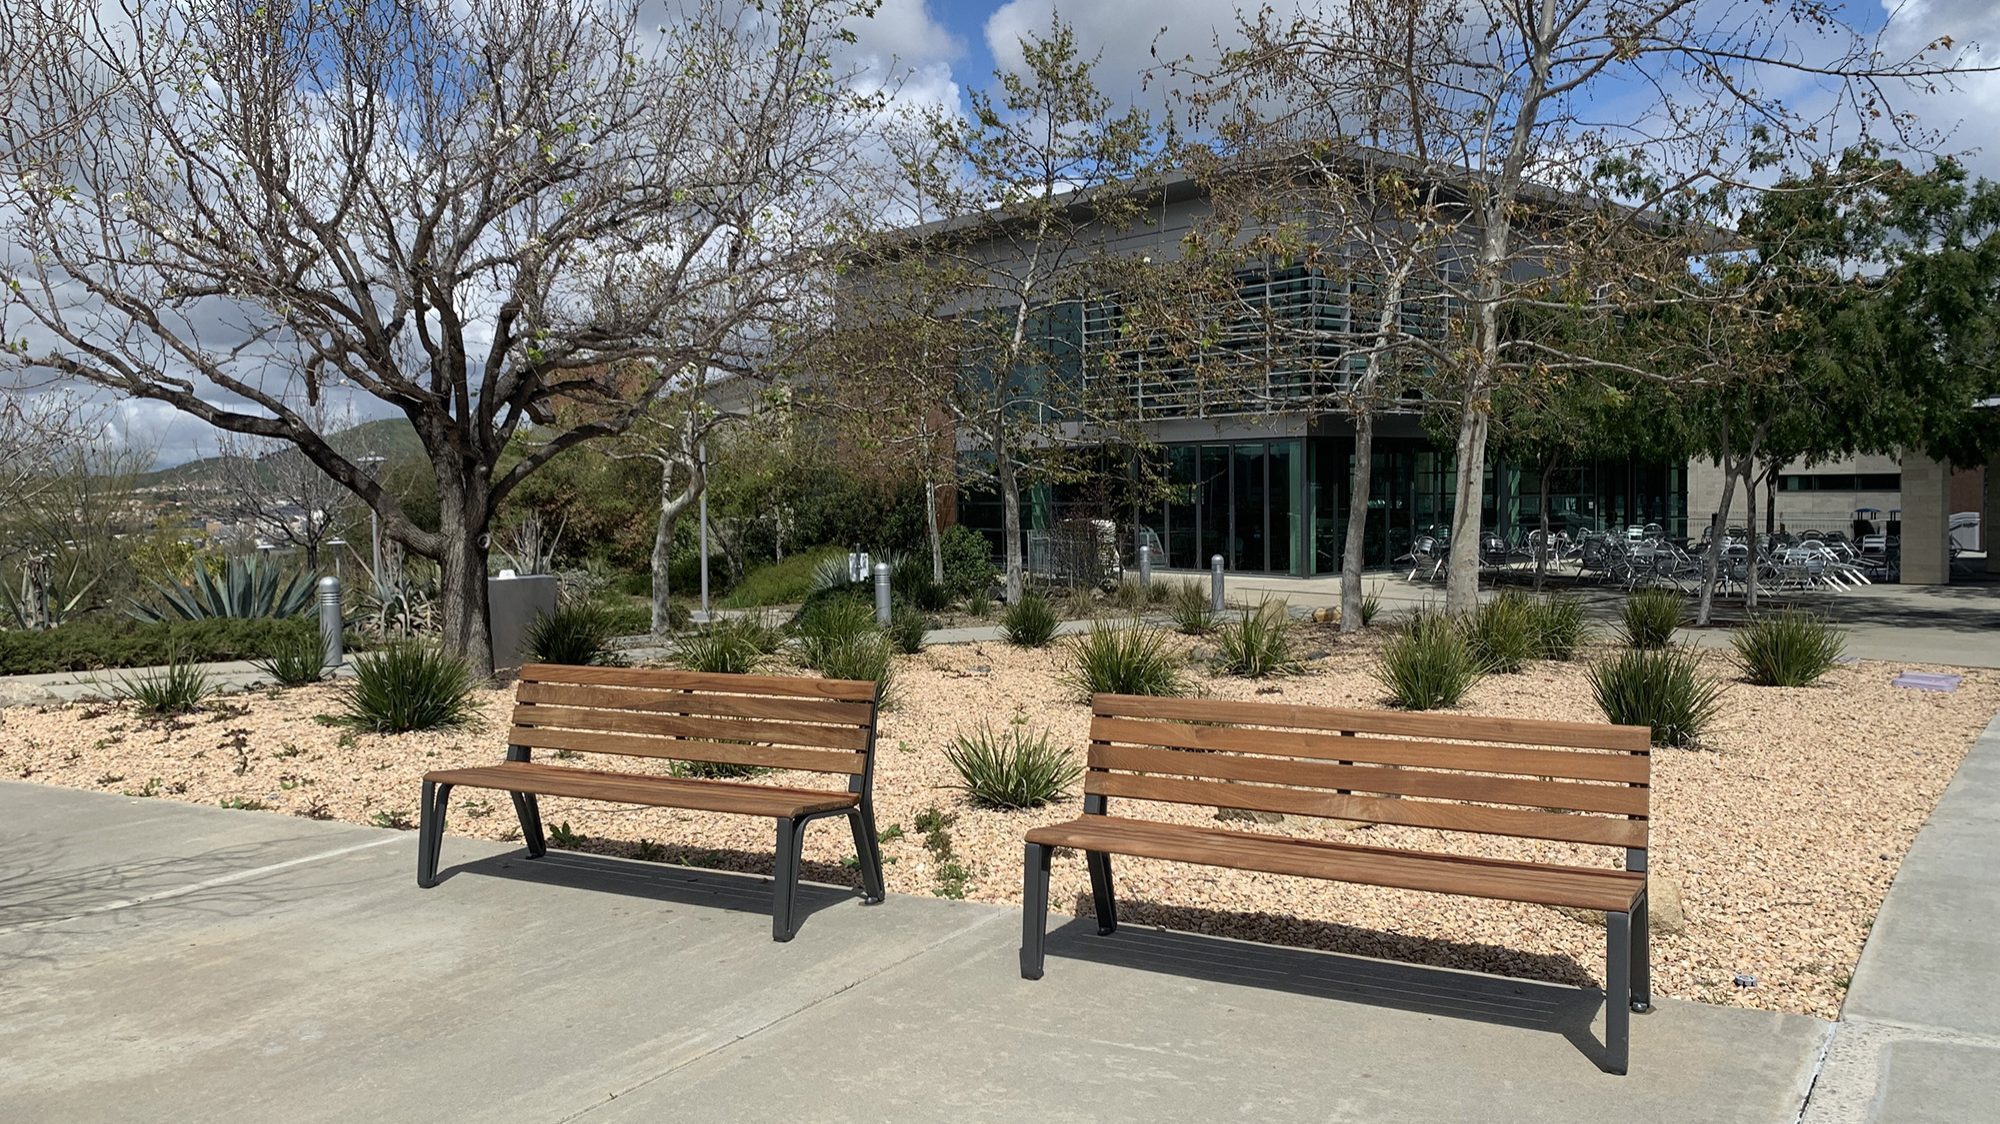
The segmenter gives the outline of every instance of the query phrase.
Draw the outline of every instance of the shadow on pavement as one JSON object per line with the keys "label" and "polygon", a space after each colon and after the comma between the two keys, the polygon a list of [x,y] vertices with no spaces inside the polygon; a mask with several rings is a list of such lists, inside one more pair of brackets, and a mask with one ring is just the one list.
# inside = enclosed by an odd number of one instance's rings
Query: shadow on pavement
{"label": "shadow on pavement", "polygon": [[1594,1064],[1603,1067],[1606,1053],[1591,1027],[1604,999],[1602,991],[1375,960],[1346,954],[1265,945],[1183,932],[1136,928],[1126,923],[1121,907],[1120,929],[1110,936],[1098,936],[1094,921],[1086,917],[1066,924],[1050,933],[1049,955],[1238,986],[1261,988],[1312,997],[1560,1034]]}

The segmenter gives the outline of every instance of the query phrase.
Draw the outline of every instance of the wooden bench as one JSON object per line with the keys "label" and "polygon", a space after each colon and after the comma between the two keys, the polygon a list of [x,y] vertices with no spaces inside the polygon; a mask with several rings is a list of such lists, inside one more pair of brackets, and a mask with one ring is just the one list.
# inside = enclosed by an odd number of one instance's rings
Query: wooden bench
{"label": "wooden bench", "polygon": [[[1082,817],[1026,833],[1022,976],[1042,977],[1052,850],[1061,846],[1085,852],[1101,935],[1117,928],[1110,859],[1114,854],[1604,912],[1607,920],[1606,1070],[1626,1072],[1629,1013],[1650,1011],[1646,879],[1650,769],[1650,732],[1640,727],[1207,700],[1098,695],[1094,698]],[[1582,844],[1608,851],[1603,867],[1561,865],[1368,845],[1361,834],[1341,843],[1146,819],[1145,809],[1163,802],[1436,829],[1488,841],[1499,836]]]}
{"label": "wooden bench", "polygon": [[[787,942],[795,930],[794,911],[804,825],[827,816],[846,816],[851,826],[867,903],[878,903],[884,895],[881,853],[872,812],[872,778],[879,688],[873,682],[533,664],[521,668],[506,759],[495,765],[430,771],[423,776],[417,881],[422,888],[435,885],[449,793],[458,785],[511,792],[529,857],[541,857],[547,849],[537,797],[552,796],[768,817],[776,821],[773,938]],[[588,769],[531,760],[535,749],[572,754],[606,754],[816,772],[844,778],[844,788],[817,788]]]}

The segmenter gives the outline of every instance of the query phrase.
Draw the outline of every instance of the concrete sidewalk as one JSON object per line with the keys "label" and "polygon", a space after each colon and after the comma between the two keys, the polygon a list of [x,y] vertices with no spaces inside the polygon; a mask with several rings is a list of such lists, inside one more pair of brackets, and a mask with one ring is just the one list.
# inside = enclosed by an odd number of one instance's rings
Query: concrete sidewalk
{"label": "concrete sidewalk", "polygon": [[1018,912],[1000,907],[902,896],[865,908],[847,888],[808,888],[800,934],[784,946],[768,940],[768,879],[557,853],[532,863],[509,847],[448,838],[445,882],[429,892],[414,887],[414,835],[10,782],[0,784],[0,817],[14,828],[0,859],[0,1120],[364,1120],[414,1111],[455,1120],[1127,1120],[1252,1118],[1363,1121],[1794,1121],[1830,1028],[1821,1020],[1675,1002],[1634,1021],[1631,1077],[1597,1070],[1597,995],[1576,989],[1139,929],[1100,939],[1086,922],[1056,932],[1044,981],[1017,978]]}

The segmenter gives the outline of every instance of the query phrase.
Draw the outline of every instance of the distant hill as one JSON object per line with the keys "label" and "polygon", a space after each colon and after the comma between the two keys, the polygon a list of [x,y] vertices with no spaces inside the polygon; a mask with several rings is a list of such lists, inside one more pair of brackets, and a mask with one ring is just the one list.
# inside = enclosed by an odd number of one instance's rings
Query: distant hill
{"label": "distant hill", "polygon": [[[361,423],[329,435],[329,441],[337,450],[351,457],[378,455],[392,461],[423,457],[422,446],[409,421],[404,418],[385,418]],[[219,456],[209,456],[141,475],[137,482],[138,487],[176,489],[199,488],[216,482],[226,458]]]}

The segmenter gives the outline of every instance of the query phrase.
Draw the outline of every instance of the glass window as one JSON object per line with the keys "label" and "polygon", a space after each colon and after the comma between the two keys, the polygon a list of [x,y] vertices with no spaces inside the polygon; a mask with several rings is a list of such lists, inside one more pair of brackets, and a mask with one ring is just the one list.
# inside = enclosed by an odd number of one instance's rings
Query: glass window
{"label": "glass window", "polygon": [[1271,569],[1267,554],[1268,542],[1266,519],[1268,512],[1268,485],[1263,443],[1235,445],[1231,495],[1233,504],[1230,550],[1225,553],[1231,570],[1262,571]]}

